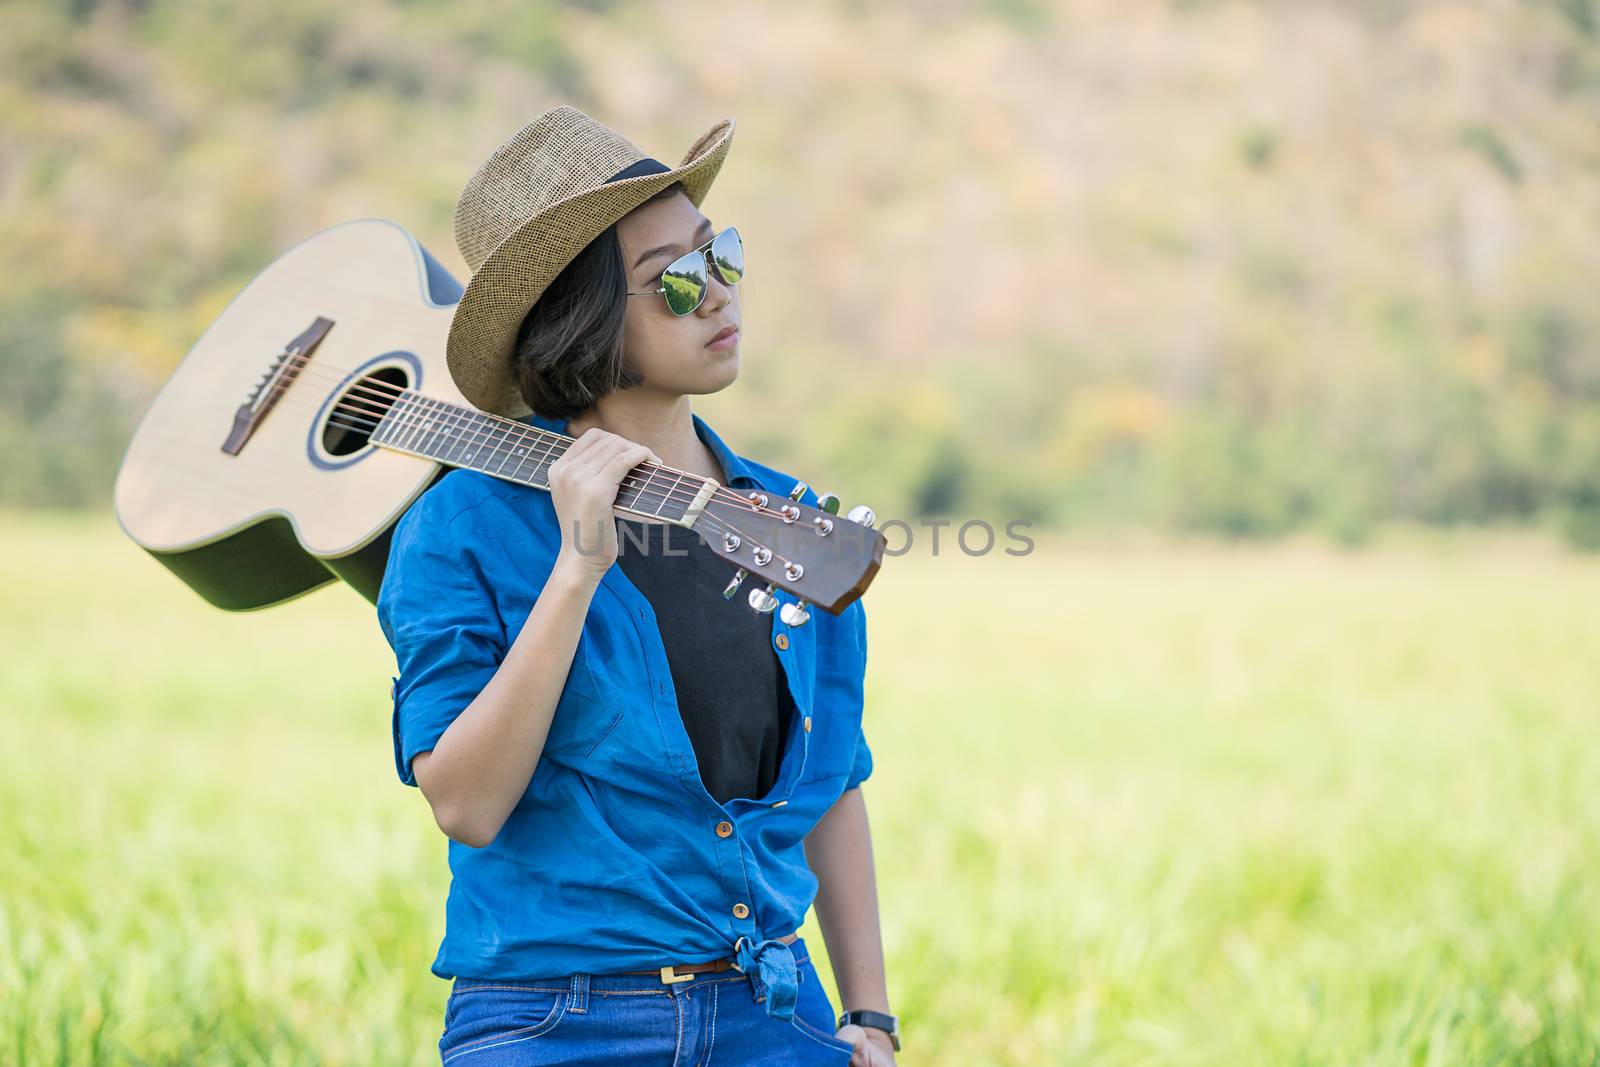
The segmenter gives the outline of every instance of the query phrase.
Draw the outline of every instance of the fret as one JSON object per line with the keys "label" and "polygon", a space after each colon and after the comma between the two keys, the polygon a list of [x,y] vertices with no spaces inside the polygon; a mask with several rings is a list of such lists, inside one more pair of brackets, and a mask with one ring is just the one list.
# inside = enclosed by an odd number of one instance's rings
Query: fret
{"label": "fret", "polygon": [[450,406],[431,397],[425,397],[424,402],[426,409],[422,418],[422,433],[418,440],[419,449],[430,459],[443,459],[450,443],[451,426],[453,426],[453,417],[450,412]]}
{"label": "fret", "polygon": [[[501,479],[549,490],[548,468],[572,446],[575,439],[528,424],[453,404],[417,393],[406,392],[399,395],[372,436],[372,442],[423,456],[453,467],[473,469]],[[644,516],[674,521],[685,519],[690,502],[710,483],[706,479],[647,464],[629,473],[619,490],[615,507]]]}
{"label": "fret", "polygon": [[422,424],[424,407],[422,398],[415,394],[405,394],[395,407],[399,417],[396,429],[389,437],[390,442],[396,447],[409,451],[415,451],[414,439],[418,436]]}
{"label": "fret", "polygon": [[398,447],[411,452],[416,452],[416,441],[421,433],[425,418],[425,401],[419,396],[412,395],[405,398],[404,408],[401,413],[401,424],[392,436],[393,443]]}
{"label": "fret", "polygon": [[[664,495],[662,505],[670,505],[670,509],[667,514],[674,518],[681,518],[685,515],[685,511],[688,501],[693,499],[694,491],[698,490],[698,485],[686,497],[678,492],[686,476],[683,472],[678,472],[675,477],[672,485]],[[700,485],[704,485],[706,480],[700,479]]]}
{"label": "fret", "polygon": [[422,407],[421,398],[413,394],[402,399],[403,407],[400,411],[400,425],[394,435],[394,443],[407,451],[416,451],[415,439],[422,424]]}
{"label": "fret", "polygon": [[411,416],[411,395],[401,394],[390,408],[371,438],[376,442],[391,447],[403,447],[400,442],[408,428]]}
{"label": "fret", "polygon": [[654,499],[653,506],[655,516],[662,519],[662,508],[672,505],[672,492],[683,479],[683,475],[679,475],[669,484],[663,474],[659,479],[655,472],[650,472],[650,477],[642,486],[638,486],[638,494],[642,495],[648,493]]}
{"label": "fret", "polygon": [[521,472],[531,449],[537,445],[537,439],[530,436],[517,442],[515,446],[515,452],[518,457],[518,461],[510,476],[512,480],[522,482]]}
{"label": "fret", "polygon": [[461,416],[462,428],[461,439],[466,446],[460,455],[460,465],[474,469],[482,463],[483,441],[481,429],[481,417],[474,411]]}
{"label": "fret", "polygon": [[619,490],[617,506],[644,515],[672,520],[685,518],[687,507],[695,492],[705,484],[705,480],[689,476],[695,484],[681,493],[677,491],[687,475],[677,472],[670,486],[666,482],[667,475],[676,473],[656,467],[645,473],[643,483]]}
{"label": "fret", "polygon": [[497,474],[497,465],[503,463],[502,445],[505,439],[504,427],[496,423],[492,416],[480,416],[480,447],[476,469],[493,476]]}
{"label": "fret", "polygon": [[396,402],[392,405],[378,418],[378,422],[369,435],[369,441],[373,444],[384,444],[386,433],[398,417],[397,413],[404,398],[397,398]]}
{"label": "fret", "polygon": [[493,425],[483,413],[474,412],[472,419],[474,445],[470,465],[475,469],[488,473],[489,464],[496,458],[497,452],[492,430]]}
{"label": "fret", "polygon": [[[543,431],[530,427],[527,436],[517,444],[521,456],[510,477],[525,484],[538,485],[534,478],[539,474],[540,464],[550,449],[543,439],[545,435]],[[535,458],[533,469],[525,478],[522,471],[529,458]]]}
{"label": "fret", "polygon": [[453,466],[470,467],[472,458],[476,453],[470,414],[463,411],[450,411],[451,423],[442,458]]}
{"label": "fret", "polygon": [[572,443],[571,439],[548,431],[538,430],[536,458],[525,479],[527,483],[549,490],[549,467],[565,453]]}
{"label": "fret", "polygon": [[505,471],[507,464],[515,457],[517,444],[522,440],[521,434],[511,425],[502,424],[496,428],[500,436],[500,442],[497,446],[497,452],[503,452],[498,465],[493,473],[498,477],[505,477]]}

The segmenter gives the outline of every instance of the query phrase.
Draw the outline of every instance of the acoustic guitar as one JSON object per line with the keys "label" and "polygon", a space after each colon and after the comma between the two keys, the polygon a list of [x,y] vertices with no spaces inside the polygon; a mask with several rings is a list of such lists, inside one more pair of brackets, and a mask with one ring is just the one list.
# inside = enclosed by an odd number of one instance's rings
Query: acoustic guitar
{"label": "acoustic guitar", "polygon": [[[393,525],[432,483],[452,468],[465,468],[548,492],[547,470],[575,439],[472,407],[454,387],[443,358],[449,322],[462,288],[403,226],[371,217],[334,225],[289,249],[251,281],[204,332],[151,403],[130,443],[117,477],[114,498],[117,519],[128,536],[214,606],[240,612],[275,605],[341,579],[374,602],[384,574]],[[630,470],[620,485],[614,510],[684,525],[736,568],[723,594],[731,598],[750,574],[767,583],[748,590],[750,607],[766,613],[778,608],[777,588],[794,595],[781,612],[789,626],[805,623],[809,604],[837,614],[864,592],[881,563],[884,541],[865,505],[838,516],[838,499],[827,493],[802,503],[807,487],[800,482],[785,496],[736,491],[702,476],[647,462]]]}

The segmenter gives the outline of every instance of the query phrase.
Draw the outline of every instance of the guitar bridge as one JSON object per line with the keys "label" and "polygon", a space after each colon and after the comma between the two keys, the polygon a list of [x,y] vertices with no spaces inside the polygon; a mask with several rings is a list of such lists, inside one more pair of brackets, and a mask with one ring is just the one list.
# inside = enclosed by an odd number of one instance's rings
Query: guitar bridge
{"label": "guitar bridge", "polygon": [[296,379],[299,373],[334,324],[333,320],[318,316],[304,332],[289,343],[271,362],[251,393],[236,411],[230,433],[220,448],[227,454],[238,455],[261,422]]}

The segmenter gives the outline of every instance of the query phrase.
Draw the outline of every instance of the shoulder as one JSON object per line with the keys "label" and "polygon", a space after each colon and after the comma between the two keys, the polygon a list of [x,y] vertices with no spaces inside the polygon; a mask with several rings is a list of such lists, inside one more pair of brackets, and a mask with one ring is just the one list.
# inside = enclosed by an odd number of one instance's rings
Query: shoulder
{"label": "shoulder", "polygon": [[452,526],[483,529],[509,523],[526,526],[554,520],[554,513],[547,492],[464,468],[449,471],[422,493],[397,522],[391,551],[419,540],[426,540],[435,535],[429,532]]}
{"label": "shoulder", "polygon": [[437,524],[451,522],[465,511],[503,498],[503,488],[519,488],[477,471],[457,467],[449,471],[423,492],[402,517],[401,522]]}
{"label": "shoulder", "polygon": [[501,545],[516,543],[524,559],[541,553],[556,527],[547,492],[459,467],[446,473],[424,491],[395,522],[379,599],[394,595],[413,578],[425,578],[424,584],[452,572],[486,573],[499,564]]}
{"label": "shoulder", "polygon": [[[738,459],[743,463],[752,479],[766,492],[788,496],[797,482],[804,481],[803,477],[743,455],[738,455]],[[808,485],[805,497],[800,498],[802,503],[813,504],[817,494]]]}

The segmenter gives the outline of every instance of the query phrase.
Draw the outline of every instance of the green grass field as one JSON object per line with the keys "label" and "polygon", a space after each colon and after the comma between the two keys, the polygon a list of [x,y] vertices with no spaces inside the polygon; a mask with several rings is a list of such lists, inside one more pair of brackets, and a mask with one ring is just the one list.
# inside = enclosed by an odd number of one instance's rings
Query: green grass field
{"label": "green grass field", "polygon": [[[1600,564],[1529,540],[1481,538],[1395,543],[1353,556],[1294,544],[1272,548],[1044,546],[1026,558],[909,555],[888,560],[871,592],[867,727],[877,767],[864,789],[874,821],[891,995],[908,1035],[902,1064],[1589,1064],[1600,1062]],[[0,674],[0,1064],[433,1064],[447,984],[428,973],[442,930],[446,848],[420,794],[394,777],[389,729],[391,657],[368,604],[340,586],[266,612],[234,616],[211,609],[127,541],[109,517],[1,515]]]}

